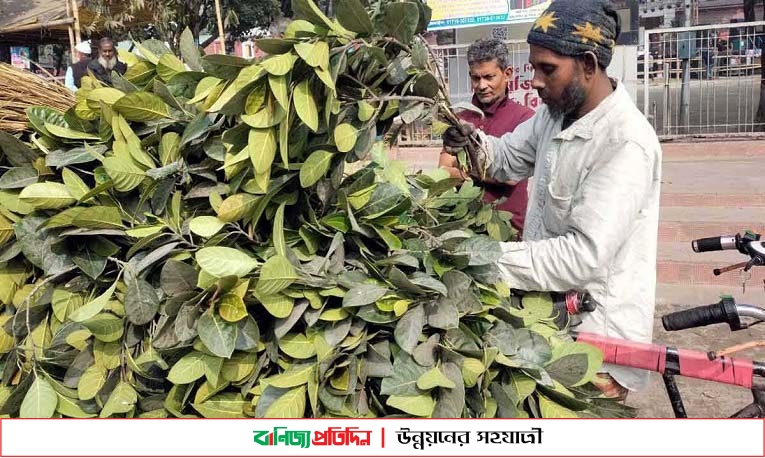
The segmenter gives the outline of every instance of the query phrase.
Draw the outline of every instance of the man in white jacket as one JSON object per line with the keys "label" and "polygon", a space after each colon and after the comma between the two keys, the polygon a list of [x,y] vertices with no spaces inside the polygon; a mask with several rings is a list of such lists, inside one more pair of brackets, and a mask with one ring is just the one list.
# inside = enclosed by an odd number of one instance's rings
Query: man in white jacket
{"label": "man in white jacket", "polygon": [[[597,305],[596,310],[584,316],[578,330],[644,342],[651,342],[655,303],[656,257],[661,169],[661,149],[655,132],[634,104],[621,83],[609,78],[606,72],[619,31],[619,17],[608,0],[556,0],[537,20],[529,33],[530,61],[535,71],[533,85],[545,103],[532,118],[500,138],[490,137],[468,125],[450,128],[444,135],[444,148],[453,152],[465,146],[477,167],[471,173],[488,176],[501,182],[534,176],[534,188],[530,190],[523,242],[504,243],[498,266],[505,282],[512,288],[533,291],[563,291],[572,289],[590,292]],[[605,365],[597,383],[606,394],[622,398],[631,390],[644,388],[648,373],[641,370]],[[483,147],[478,149],[467,138],[476,132]]]}

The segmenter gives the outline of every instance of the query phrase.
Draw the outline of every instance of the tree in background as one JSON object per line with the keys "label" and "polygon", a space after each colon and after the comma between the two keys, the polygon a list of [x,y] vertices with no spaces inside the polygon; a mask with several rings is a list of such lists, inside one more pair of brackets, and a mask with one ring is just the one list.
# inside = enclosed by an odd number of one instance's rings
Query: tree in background
{"label": "tree in background", "polygon": [[[760,126],[761,131],[765,129],[761,124],[765,123],[765,38],[761,34],[759,37],[759,45],[761,53],[760,57],[761,61],[761,73],[760,94],[756,121]],[[744,0],[744,7],[745,21],[749,22],[756,21],[755,12],[755,7],[759,0]],[[762,0],[764,10],[762,20],[765,20],[765,0]]]}
{"label": "tree in background", "polygon": [[[95,13],[94,23],[84,25],[90,32],[101,29],[117,38],[131,36],[136,39],[156,38],[167,42],[173,50],[177,50],[181,34],[187,26],[197,42],[204,32],[209,31],[213,36],[199,45],[204,47],[218,37],[216,26],[215,0],[87,0],[85,7]],[[238,38],[249,35],[253,29],[267,29],[272,22],[280,16],[280,0],[220,0],[226,37],[229,43]]]}

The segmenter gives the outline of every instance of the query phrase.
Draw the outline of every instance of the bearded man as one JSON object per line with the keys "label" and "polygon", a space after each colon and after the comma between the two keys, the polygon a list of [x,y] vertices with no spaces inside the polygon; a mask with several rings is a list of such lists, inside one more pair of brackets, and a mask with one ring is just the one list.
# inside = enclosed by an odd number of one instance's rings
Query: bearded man
{"label": "bearded man", "polygon": [[98,58],[91,61],[88,65],[88,70],[100,81],[108,85],[112,84],[111,72],[115,71],[122,76],[127,70],[127,64],[118,60],[113,41],[111,38],[105,37],[99,40],[98,45]]}
{"label": "bearded man", "polygon": [[[465,147],[477,169],[470,172],[502,182],[515,181],[534,175],[534,187],[530,190],[524,230],[524,241],[502,243],[497,269],[507,286],[525,291],[588,291],[597,305],[596,311],[584,314],[577,330],[643,342],[651,342],[655,304],[656,258],[661,170],[661,148],[654,130],[634,104],[621,82],[609,78],[606,73],[620,29],[619,17],[608,0],[556,0],[536,21],[527,38],[530,48],[529,60],[534,69],[533,86],[545,103],[532,118],[500,138],[490,137],[468,124],[450,128],[443,135],[445,149],[451,153]],[[646,387],[648,372],[605,364],[595,384],[611,397],[624,398],[629,391]],[[468,139],[473,133],[477,134],[481,148]]]}

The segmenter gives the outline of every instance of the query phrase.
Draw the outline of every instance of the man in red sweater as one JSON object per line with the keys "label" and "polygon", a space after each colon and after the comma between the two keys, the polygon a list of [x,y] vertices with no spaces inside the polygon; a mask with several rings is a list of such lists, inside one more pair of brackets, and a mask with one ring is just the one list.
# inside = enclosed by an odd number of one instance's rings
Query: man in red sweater
{"label": "man in red sweater", "polygon": [[[515,102],[508,97],[508,83],[512,80],[513,71],[511,66],[507,47],[502,41],[494,39],[483,39],[474,43],[468,48],[467,56],[473,93],[472,103],[484,112],[483,118],[477,113],[466,110],[459,114],[460,118],[470,123],[489,135],[499,137],[508,132],[512,132],[517,126],[533,116],[534,111]],[[522,234],[527,202],[527,178],[519,182],[508,182],[504,183],[488,180],[480,184],[485,190],[484,200],[490,202],[506,196],[505,201],[498,205],[499,209],[513,213],[511,224]],[[447,170],[452,177],[465,179],[465,175],[459,170],[456,158],[442,150],[439,161],[439,166]]]}

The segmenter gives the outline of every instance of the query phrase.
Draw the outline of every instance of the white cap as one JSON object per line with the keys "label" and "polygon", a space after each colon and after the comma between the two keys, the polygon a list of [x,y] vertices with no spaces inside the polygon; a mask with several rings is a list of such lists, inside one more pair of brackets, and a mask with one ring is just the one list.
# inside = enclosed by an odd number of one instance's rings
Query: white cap
{"label": "white cap", "polygon": [[79,52],[85,54],[91,54],[91,49],[90,42],[88,41],[83,41],[76,45],[75,49]]}

